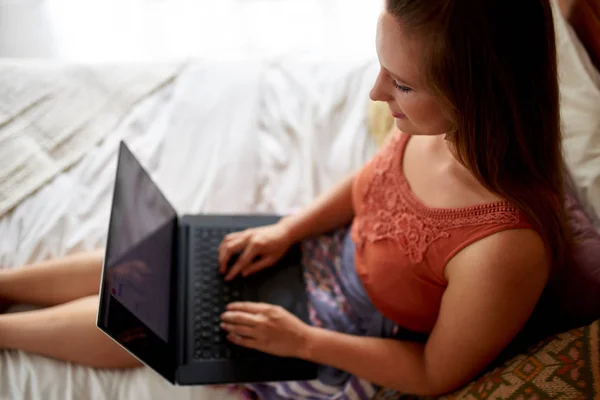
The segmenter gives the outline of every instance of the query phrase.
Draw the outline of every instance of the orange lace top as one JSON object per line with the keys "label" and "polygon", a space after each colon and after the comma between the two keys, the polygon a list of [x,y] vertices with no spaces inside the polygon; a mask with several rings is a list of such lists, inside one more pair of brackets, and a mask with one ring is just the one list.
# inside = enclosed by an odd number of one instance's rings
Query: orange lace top
{"label": "orange lace top", "polygon": [[355,264],[357,272],[373,304],[388,318],[404,328],[417,332],[430,333],[438,316],[442,296],[447,286],[444,269],[449,260],[462,249],[480,239],[502,230],[522,228],[532,228],[521,212],[506,201],[455,209],[432,208],[425,205],[414,195],[404,175],[402,168],[403,153],[410,136],[399,132],[356,176],[353,186],[353,203],[355,215],[351,230],[351,236],[355,244]]}

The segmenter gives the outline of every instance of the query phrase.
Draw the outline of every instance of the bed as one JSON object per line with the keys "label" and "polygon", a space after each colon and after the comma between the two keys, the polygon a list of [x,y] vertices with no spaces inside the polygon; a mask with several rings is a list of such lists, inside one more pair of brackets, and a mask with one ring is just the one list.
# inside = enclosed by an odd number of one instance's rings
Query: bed
{"label": "bed", "polygon": [[[119,140],[126,141],[180,213],[207,212],[287,212],[303,205],[370,158],[376,150],[376,141],[369,133],[367,121],[368,93],[379,67],[372,52],[359,55],[305,57],[305,53],[221,60],[197,59],[163,65],[137,66],[135,72],[125,65],[95,66],[23,61],[0,62],[20,77],[37,77],[39,85],[25,94],[16,89],[0,98],[0,154],[10,139],[29,151],[42,138],[53,138],[52,126],[66,135],[27,154],[45,168],[26,169],[26,162],[12,158],[15,166],[0,181],[0,268],[7,268],[104,245]],[[1,351],[0,356],[0,399],[165,399],[216,399],[237,398],[221,389],[172,387],[147,368],[128,371],[103,371],[65,363],[17,351]],[[590,212],[600,216],[600,76],[594,68],[592,58],[568,22],[560,16],[557,20],[566,140],[566,154],[583,199]],[[73,113],[64,113],[63,120],[48,117],[51,110],[62,110],[75,99],[55,97],[61,87],[40,78],[52,70],[55,82],[78,78],[104,116],[110,117],[110,125],[89,115],[73,122]],[[32,132],[27,123],[41,115],[47,124]],[[562,11],[571,19],[579,4],[561,3]],[[46,99],[52,99],[51,106],[39,109]],[[101,90],[92,89],[92,83],[101,81]],[[82,125],[95,134],[80,134]],[[4,129],[17,121],[20,129]],[[116,98],[120,107],[106,107]],[[20,181],[29,182],[23,190]]]}

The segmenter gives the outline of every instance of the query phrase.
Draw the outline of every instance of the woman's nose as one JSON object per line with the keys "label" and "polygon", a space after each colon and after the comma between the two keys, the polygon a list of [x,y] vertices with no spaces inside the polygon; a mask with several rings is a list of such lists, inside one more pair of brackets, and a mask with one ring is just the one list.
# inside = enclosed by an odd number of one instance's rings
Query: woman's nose
{"label": "woman's nose", "polygon": [[393,98],[389,92],[388,89],[389,84],[386,79],[386,75],[384,74],[383,70],[380,69],[379,73],[373,86],[370,92],[370,96],[371,100],[376,101],[380,101],[387,102],[393,99]]}

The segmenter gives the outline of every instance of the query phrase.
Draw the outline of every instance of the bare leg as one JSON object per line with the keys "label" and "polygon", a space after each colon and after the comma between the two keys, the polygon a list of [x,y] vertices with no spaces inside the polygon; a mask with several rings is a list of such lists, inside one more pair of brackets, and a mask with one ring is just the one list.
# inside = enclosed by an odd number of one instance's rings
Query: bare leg
{"label": "bare leg", "polygon": [[98,296],[89,296],[60,305],[40,310],[19,313],[0,315],[0,349],[16,349],[39,354],[53,358],[99,368],[130,368],[140,366],[139,362],[101,332],[95,325],[98,302]]}
{"label": "bare leg", "polygon": [[44,306],[50,306],[64,303],[87,296],[98,294],[103,256],[103,251],[98,251],[77,254],[58,259],[49,260],[33,265],[29,265],[19,268],[0,271],[0,300],[5,300],[16,303]]}

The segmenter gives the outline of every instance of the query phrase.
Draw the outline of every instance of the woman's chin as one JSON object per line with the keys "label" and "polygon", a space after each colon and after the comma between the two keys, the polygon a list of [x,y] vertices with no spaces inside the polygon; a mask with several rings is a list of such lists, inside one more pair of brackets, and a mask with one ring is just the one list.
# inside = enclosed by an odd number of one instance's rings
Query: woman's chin
{"label": "woman's chin", "polygon": [[418,135],[419,134],[410,123],[406,118],[395,118],[395,124],[398,129],[404,133],[413,135],[414,134]]}
{"label": "woman's chin", "polygon": [[437,130],[431,132],[425,131],[418,129],[405,118],[395,118],[395,124],[399,131],[403,132],[403,133],[415,136],[436,136],[446,134]]}

